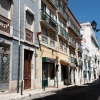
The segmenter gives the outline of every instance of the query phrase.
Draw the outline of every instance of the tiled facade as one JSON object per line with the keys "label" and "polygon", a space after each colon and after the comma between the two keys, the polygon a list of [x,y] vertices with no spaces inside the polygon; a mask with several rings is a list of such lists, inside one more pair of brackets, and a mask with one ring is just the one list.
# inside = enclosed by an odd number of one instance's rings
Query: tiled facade
{"label": "tiled facade", "polygon": [[[23,87],[23,90],[50,87],[58,87],[62,85],[80,84],[85,81],[84,80],[84,70],[88,70],[83,68],[84,66],[84,62],[81,58],[85,59],[84,54],[81,43],[82,38],[80,32],[81,28],[82,28],[76,19],[68,6],[68,1],[66,0],[10,0],[6,1],[5,5],[3,6],[1,6],[4,2],[5,1],[0,1],[0,53],[0,91],[4,91],[17,92]],[[8,12],[4,7],[9,5],[8,10]],[[91,52],[90,52],[87,47],[86,51],[90,53],[91,56]],[[93,76],[91,73],[91,81]]]}
{"label": "tiled facade", "polygon": [[[37,0],[31,1],[33,0],[8,0],[11,1],[10,11],[9,11],[11,16],[10,17],[11,22],[10,25],[10,34],[1,30],[0,31],[0,47],[5,47],[6,43],[8,45],[9,43],[10,47],[10,61],[8,67],[9,65],[9,80],[7,86],[3,80],[1,80],[0,88],[1,86],[8,87],[4,89],[0,89],[0,91],[10,91],[15,92],[17,91],[18,79],[18,67],[20,63],[20,69],[19,87],[21,86],[21,82],[22,80],[24,85],[24,55],[25,50],[32,51],[33,53],[32,59],[31,62],[31,82],[35,83],[36,78],[35,75],[36,77],[37,64],[36,66],[37,58],[38,44],[37,34],[38,30],[38,2]],[[33,31],[33,43],[29,42],[25,40],[25,34],[26,18],[26,11],[29,11],[32,15],[33,13],[34,19],[34,27],[32,31]],[[33,84],[31,84],[31,88],[35,88],[37,87]],[[20,58],[19,55],[19,40],[20,42]],[[0,1],[0,5],[4,2]],[[5,10],[2,6],[1,10],[3,8],[5,12]],[[0,51],[1,54],[3,52],[1,51]],[[2,20],[1,18],[0,23]],[[4,52],[6,53],[5,50]],[[34,71],[34,75],[33,73]],[[2,75],[1,77],[3,77]],[[1,12],[3,11],[0,11]],[[32,63],[33,62],[35,63]]]}

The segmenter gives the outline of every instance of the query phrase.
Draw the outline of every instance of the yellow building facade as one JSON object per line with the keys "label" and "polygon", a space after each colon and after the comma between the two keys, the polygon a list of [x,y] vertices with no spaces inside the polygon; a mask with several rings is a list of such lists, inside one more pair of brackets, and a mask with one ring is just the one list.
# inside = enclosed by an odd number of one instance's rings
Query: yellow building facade
{"label": "yellow building facade", "polygon": [[72,13],[68,7],[67,2],[67,0],[39,0],[39,32],[38,36],[39,44],[38,61],[38,70],[37,74],[38,78],[38,82],[40,82],[40,87],[58,87],[62,85],[67,85],[75,83],[75,84],[79,82],[80,78],[78,74],[80,73],[81,75],[81,70],[82,66],[80,63],[80,61],[82,57],[82,50],[80,49],[79,48],[81,44],[80,28],[81,28],[79,24]]}

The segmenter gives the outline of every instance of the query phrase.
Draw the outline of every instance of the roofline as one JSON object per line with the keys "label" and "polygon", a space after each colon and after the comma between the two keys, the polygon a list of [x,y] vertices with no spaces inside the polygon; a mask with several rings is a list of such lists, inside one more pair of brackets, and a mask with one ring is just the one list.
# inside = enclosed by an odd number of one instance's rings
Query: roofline
{"label": "roofline", "polygon": [[68,9],[71,14],[80,27],[81,29],[82,27],[81,26],[73,14],[69,7],[67,6]]}

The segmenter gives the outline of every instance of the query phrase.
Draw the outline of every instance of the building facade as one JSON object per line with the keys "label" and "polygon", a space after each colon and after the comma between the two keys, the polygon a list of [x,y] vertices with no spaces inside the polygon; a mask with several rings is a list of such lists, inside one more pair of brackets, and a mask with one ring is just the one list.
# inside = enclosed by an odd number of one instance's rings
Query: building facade
{"label": "building facade", "polygon": [[24,89],[28,89],[32,88],[32,89],[36,88],[35,83],[37,80],[37,74],[36,76],[37,68],[37,61],[38,43],[37,35],[38,29],[38,2],[37,0],[31,1],[33,0],[1,0],[0,3],[0,91],[9,91],[14,92],[19,91],[19,87],[21,87],[21,83],[23,82],[23,87]]}
{"label": "building facade", "polygon": [[85,38],[83,39],[82,40],[82,44],[83,52],[82,56],[83,60],[83,64],[82,75],[82,83],[90,82],[91,80],[91,62],[92,64],[90,54],[90,48],[87,46]]}
{"label": "building facade", "polygon": [[98,73],[97,75],[98,71],[99,67],[100,69],[100,62],[99,64],[100,60],[100,54],[98,40],[93,29],[92,28],[90,23],[88,22],[86,23],[82,23],[81,26],[83,31],[82,34],[83,32],[82,36],[83,34],[83,39],[85,39],[85,43],[89,49],[87,50],[89,50],[88,54],[84,55],[85,60],[84,58],[83,61],[84,59],[84,63],[87,62],[87,65],[84,65],[84,67],[87,66],[89,67],[86,67],[87,69],[85,73],[86,73],[88,74],[84,76],[89,78],[86,79],[90,78],[89,79],[88,81],[91,80],[97,79],[98,77]]}
{"label": "building facade", "polygon": [[60,85],[64,85],[75,84],[80,83],[81,78],[80,76],[82,73],[82,65],[83,67],[82,58],[81,37],[80,32],[81,27],[80,25],[68,7],[67,2],[66,0],[40,0],[39,3],[39,29],[40,33],[38,34],[39,42],[40,49],[38,53],[38,60],[39,72],[38,76],[40,81],[40,87],[57,87]]}

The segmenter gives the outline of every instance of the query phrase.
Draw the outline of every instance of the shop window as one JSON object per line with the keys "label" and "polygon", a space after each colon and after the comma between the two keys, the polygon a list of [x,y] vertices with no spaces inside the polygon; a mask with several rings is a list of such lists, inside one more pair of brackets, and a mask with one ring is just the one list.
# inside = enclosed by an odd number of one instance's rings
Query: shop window
{"label": "shop window", "polygon": [[42,42],[46,44],[48,44],[48,31],[46,29],[42,28]]}
{"label": "shop window", "polygon": [[50,79],[54,79],[54,64],[50,64]]}

